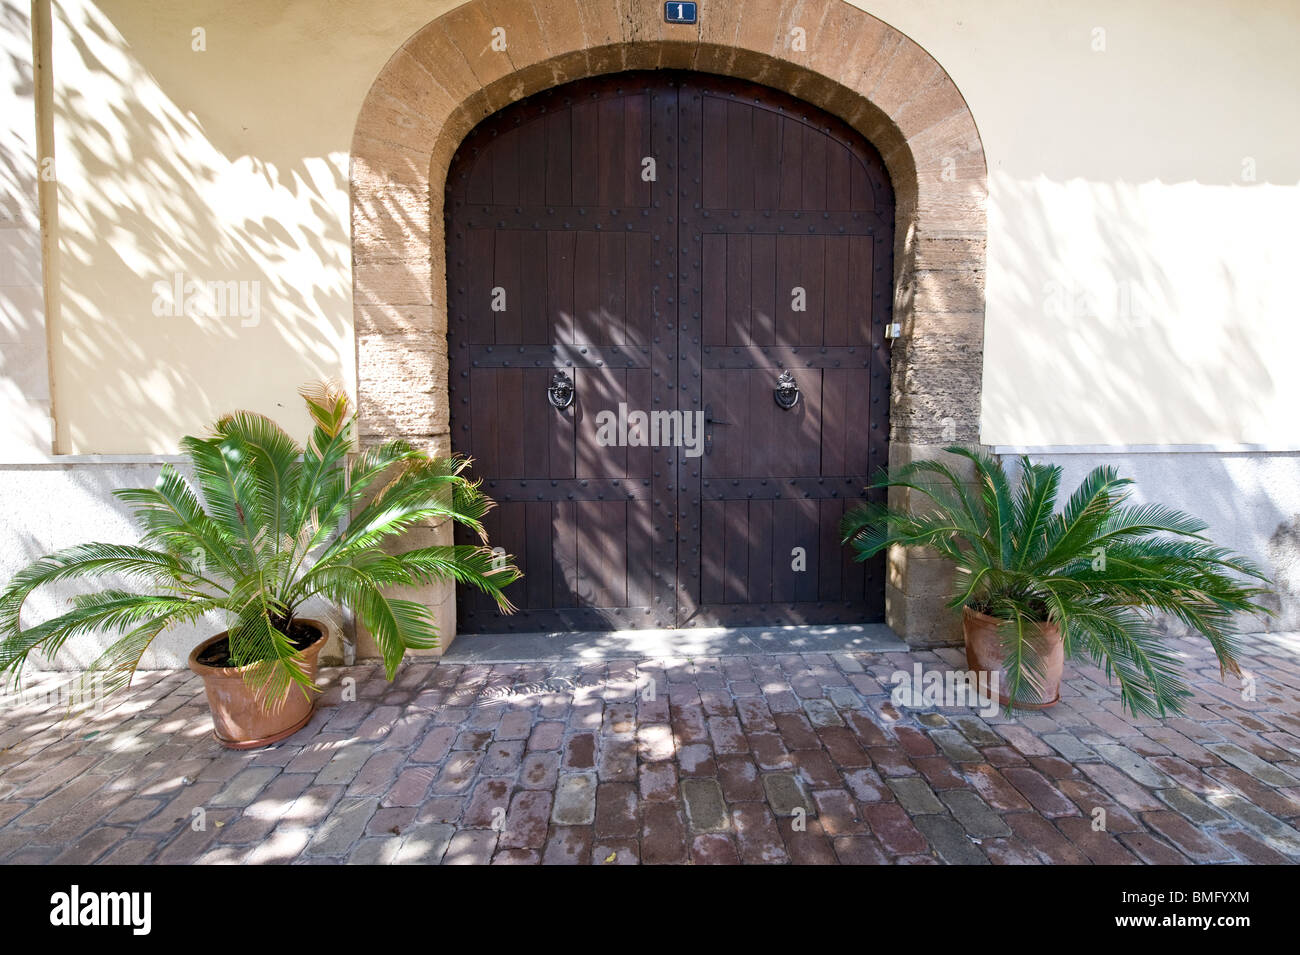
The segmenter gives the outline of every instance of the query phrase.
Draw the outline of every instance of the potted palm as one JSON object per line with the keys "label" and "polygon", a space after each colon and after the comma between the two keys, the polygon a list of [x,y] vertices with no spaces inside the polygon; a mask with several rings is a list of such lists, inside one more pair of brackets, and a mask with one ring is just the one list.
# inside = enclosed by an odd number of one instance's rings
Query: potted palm
{"label": "potted palm", "polygon": [[1188,691],[1175,654],[1164,644],[1158,614],[1173,618],[1210,641],[1224,671],[1239,675],[1235,616],[1269,612],[1255,600],[1266,593],[1267,579],[1251,562],[1207,541],[1204,522],[1160,504],[1129,504],[1131,482],[1107,466],[1091,471],[1060,510],[1056,509],[1062,469],[1020,458],[1020,481],[1015,488],[1000,460],[955,445],[944,450],[971,463],[975,480],[962,480],[951,466],[939,460],[919,460],[882,475],[871,487],[907,489],[921,503],[910,511],[874,501],[846,513],[841,526],[843,539],[862,561],[891,547],[930,548],[956,565],[956,588],[949,606],[962,612],[968,664],[972,670],[999,673],[1002,704],[1027,709],[1055,704],[1065,657],[1088,656],[1118,683],[1123,704],[1130,712],[1158,716],[1179,712]]}
{"label": "potted palm", "polygon": [[[391,595],[392,588],[450,579],[484,590],[507,612],[512,609],[502,590],[521,575],[484,545],[433,546],[401,551],[396,546],[406,529],[425,522],[447,520],[472,528],[486,541],[481,520],[493,503],[463,473],[467,460],[432,456],[401,441],[391,441],[351,456],[354,416],[346,396],[336,387],[320,384],[301,390],[314,426],[305,449],[266,416],[241,411],[218,419],[211,435],[182,441],[199,492],[170,464],[163,466],[154,488],[117,490],[114,495],[131,506],[143,536],[139,545],[86,543],[41,558],[20,571],[0,594],[0,676],[16,680],[33,651],[50,659],[72,638],[87,633],[110,633],[115,639],[90,666],[106,694],[127,688],[145,649],[165,629],[219,613],[229,628],[196,646],[188,662],[204,679],[218,741],[239,749],[269,745],[298,731],[312,715],[318,654],[327,640],[324,626],[300,614],[311,597],[351,608],[374,636],[391,680],[406,650],[436,648],[438,636],[429,607]],[[26,627],[19,620],[26,600],[37,588],[58,582],[109,577],[127,583],[72,597],[71,610]]]}

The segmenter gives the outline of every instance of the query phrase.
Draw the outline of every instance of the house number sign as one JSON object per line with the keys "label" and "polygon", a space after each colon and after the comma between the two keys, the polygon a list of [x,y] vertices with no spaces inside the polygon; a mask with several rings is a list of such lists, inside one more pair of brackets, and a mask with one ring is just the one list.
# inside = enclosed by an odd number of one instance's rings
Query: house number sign
{"label": "house number sign", "polygon": [[676,2],[676,0],[669,0],[665,5],[665,22],[672,23],[693,24],[697,22],[697,4],[693,2]]}

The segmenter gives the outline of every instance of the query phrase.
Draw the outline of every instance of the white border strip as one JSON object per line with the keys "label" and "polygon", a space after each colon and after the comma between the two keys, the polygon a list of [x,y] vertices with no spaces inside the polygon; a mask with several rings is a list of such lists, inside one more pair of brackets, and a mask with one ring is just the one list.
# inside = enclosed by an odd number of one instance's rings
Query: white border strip
{"label": "white border strip", "polygon": [[189,459],[182,455],[138,454],[85,454],[33,456],[29,458],[5,461],[0,461],[0,470],[26,468],[56,468],[71,465],[91,466],[140,465],[161,465],[165,463],[186,463]]}
{"label": "white border strip", "polygon": [[1300,453],[1300,446],[1293,444],[1183,444],[1179,445],[1073,445],[993,446],[993,452],[998,455],[1023,454],[1054,455],[1157,454],[1201,454]]}

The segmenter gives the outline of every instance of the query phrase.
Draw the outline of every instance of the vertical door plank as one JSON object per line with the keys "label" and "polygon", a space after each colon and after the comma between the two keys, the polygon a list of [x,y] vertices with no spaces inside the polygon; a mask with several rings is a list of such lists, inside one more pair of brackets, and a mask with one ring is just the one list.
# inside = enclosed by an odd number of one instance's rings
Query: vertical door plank
{"label": "vertical door plank", "polygon": [[702,302],[702,343],[706,346],[721,346],[727,342],[728,317],[728,292],[727,281],[728,259],[728,241],[726,236],[706,233],[702,238],[702,272],[705,279],[701,290]]}
{"label": "vertical door plank", "polygon": [[552,503],[552,566],[553,606],[560,608],[578,607],[577,517],[576,502],[564,501]]}
{"label": "vertical door plank", "polygon": [[542,206],[546,201],[546,168],[547,150],[545,117],[541,117],[523,124],[518,131],[518,203]]}
{"label": "vertical door plank", "polygon": [[595,341],[620,345],[626,342],[626,316],[625,312],[627,284],[626,239],[622,232],[600,232],[599,237],[600,277],[600,325]]}
{"label": "vertical door plank", "polygon": [[622,97],[606,97],[598,100],[598,139],[595,144],[599,158],[598,167],[598,204],[603,207],[618,207],[624,204],[626,184],[629,173],[629,164],[625,158],[626,136],[624,123],[625,101]]}
{"label": "vertical door plank", "polygon": [[832,236],[824,239],[825,257],[824,275],[825,286],[824,344],[830,346],[845,346],[858,344],[850,327],[851,319],[849,308],[849,285],[854,281],[862,281],[850,274],[849,239],[845,236]]}
{"label": "vertical door plank", "polygon": [[624,341],[629,345],[644,347],[651,343],[653,326],[651,301],[654,275],[652,241],[649,232],[625,233],[625,250],[626,298],[624,308]]}
{"label": "vertical door plank", "polygon": [[770,110],[757,108],[752,111],[753,135],[751,157],[754,179],[754,208],[762,210],[773,210],[781,208],[781,182],[780,115]]}
{"label": "vertical door plank", "polygon": [[519,344],[522,324],[521,261],[521,234],[516,231],[500,230],[495,233],[494,288],[502,288],[505,298],[505,310],[491,312],[495,326],[495,342],[499,344]]}
{"label": "vertical door plank", "polygon": [[571,188],[572,204],[580,207],[595,205],[599,200],[598,169],[601,163],[598,148],[599,122],[598,103],[588,98],[575,99],[571,112],[572,145],[571,150],[571,165],[572,173]]}
{"label": "vertical door plank", "polygon": [[725,501],[725,552],[724,603],[748,603],[747,587],[749,552],[748,502],[741,500]]}
{"label": "vertical door plank", "polygon": [[518,298],[521,322],[520,344],[549,344],[550,338],[548,312],[547,237],[545,233],[537,231],[519,233],[521,259]]}
{"label": "vertical door plank", "polygon": [[574,343],[598,343],[604,340],[602,336],[604,321],[601,313],[600,282],[600,233],[584,231],[576,233],[574,240],[573,292],[574,300]]}
{"label": "vertical door plank", "polygon": [[749,210],[754,208],[755,157],[753,153],[753,131],[751,118],[754,111],[751,105],[741,102],[731,101],[726,103],[726,140],[728,144],[727,159],[727,207],[733,210]]}
{"label": "vertical door plank", "polygon": [[827,170],[826,166],[827,140],[821,131],[811,126],[804,126],[802,132],[803,143],[802,168],[802,209],[809,211],[820,211],[826,209],[827,189]]}
{"label": "vertical door plank", "polygon": [[725,598],[725,560],[726,522],[725,501],[706,500],[702,502],[701,525],[701,602],[705,604],[715,604],[723,602]]}
{"label": "vertical door plank", "polygon": [[780,199],[779,209],[787,211],[804,209],[802,194],[803,184],[803,128],[799,121],[783,116],[780,124],[781,140]]}
{"label": "vertical door plank", "polygon": [[[523,423],[525,398],[523,388],[523,369],[508,368],[496,370],[497,403],[497,452],[493,474],[501,478],[521,478],[527,476],[523,444]],[[490,496],[496,496],[501,493],[500,489]]]}
{"label": "vertical door plank", "polygon": [[572,115],[570,109],[559,109],[547,115],[544,120],[546,132],[546,203],[552,206],[570,206],[573,202],[573,144]]}
{"label": "vertical door plank", "polygon": [[771,600],[773,580],[774,502],[770,500],[754,500],[749,502],[749,544],[747,598],[750,603],[765,604]]}
{"label": "vertical door plank", "polygon": [[751,238],[751,316],[750,332],[753,343],[760,345],[777,345],[776,329],[777,297],[776,237],[772,235],[756,235]]}
{"label": "vertical door plank", "polygon": [[548,232],[546,236],[547,250],[546,263],[547,277],[547,308],[551,339],[555,343],[572,343],[575,339],[574,261],[576,236],[572,233],[560,232]]}
{"label": "vertical door plank", "polygon": [[728,192],[727,176],[728,166],[728,145],[725,100],[704,93],[703,104],[702,129],[699,134],[703,150],[702,163],[702,180],[703,206],[707,209],[718,209],[726,207]]}
{"label": "vertical door plank", "polygon": [[731,345],[748,345],[750,341],[750,295],[751,279],[750,240],[747,235],[730,235],[727,239],[726,300],[727,322],[726,342]]}
{"label": "vertical door plank", "polygon": [[553,574],[552,503],[544,501],[530,501],[525,506],[525,531],[526,541],[522,559],[522,567],[526,602],[523,606],[529,609],[544,609],[553,606]]}

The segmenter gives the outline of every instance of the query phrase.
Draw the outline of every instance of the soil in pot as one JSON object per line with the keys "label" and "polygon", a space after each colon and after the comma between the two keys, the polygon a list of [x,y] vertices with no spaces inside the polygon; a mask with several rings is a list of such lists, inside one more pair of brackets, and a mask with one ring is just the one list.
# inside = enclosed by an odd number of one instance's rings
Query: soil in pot
{"label": "soil in pot", "polygon": [[[229,637],[221,634],[216,640],[201,647],[200,652],[196,657],[196,662],[204,666],[219,668],[233,667],[237,665],[230,658]],[[287,635],[294,648],[299,651],[307,649],[323,635],[315,624],[296,619],[290,626]]]}

